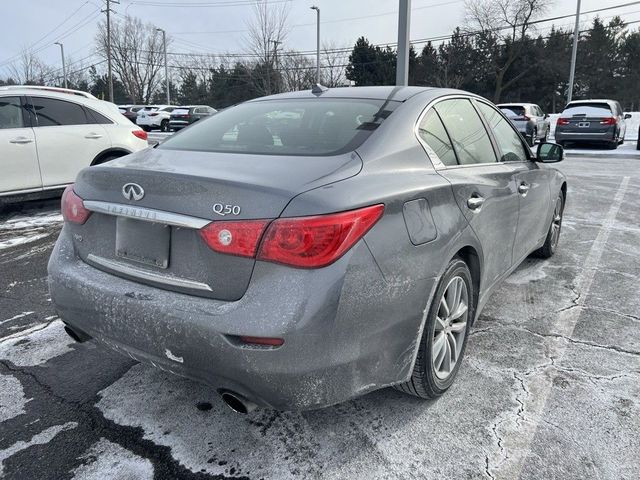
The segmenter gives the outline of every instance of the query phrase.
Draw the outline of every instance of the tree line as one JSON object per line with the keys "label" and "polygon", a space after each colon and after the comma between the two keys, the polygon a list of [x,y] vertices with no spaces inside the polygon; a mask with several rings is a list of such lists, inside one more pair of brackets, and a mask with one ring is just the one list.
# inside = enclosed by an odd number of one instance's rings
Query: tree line
{"label": "tree line", "polygon": [[[463,27],[456,28],[450,37],[411,46],[409,66],[409,84],[463,89],[483,96],[497,103],[517,101],[538,103],[545,111],[556,112],[563,108],[567,93],[573,31],[555,27],[545,34],[534,34],[536,24],[541,23],[551,0],[468,0]],[[255,4],[252,18],[248,23],[248,51],[244,54],[221,55],[170,53],[170,88],[173,104],[207,104],[219,109],[262,95],[309,88],[316,81],[315,56],[285,48],[288,26],[286,4],[263,3]],[[618,16],[607,22],[596,17],[590,26],[580,32],[574,98],[616,98],[628,112],[640,108],[640,32],[631,30]],[[119,103],[163,103],[166,96],[161,38],[155,26],[129,16],[112,21],[112,61],[114,72],[114,102]],[[351,49],[340,49],[331,44],[323,45],[321,56],[321,83],[331,87],[346,85],[391,85],[395,83],[396,53],[393,48],[374,45],[362,35]],[[91,92],[99,98],[107,99],[108,85],[105,71],[106,55],[106,26],[101,22],[95,40],[95,49],[100,60],[89,66],[67,59],[69,87]],[[40,84],[61,86],[61,71],[45,64],[28,52],[24,52],[19,61],[11,67],[9,77],[0,80],[0,84]],[[174,39],[167,35],[168,49],[172,48]]]}

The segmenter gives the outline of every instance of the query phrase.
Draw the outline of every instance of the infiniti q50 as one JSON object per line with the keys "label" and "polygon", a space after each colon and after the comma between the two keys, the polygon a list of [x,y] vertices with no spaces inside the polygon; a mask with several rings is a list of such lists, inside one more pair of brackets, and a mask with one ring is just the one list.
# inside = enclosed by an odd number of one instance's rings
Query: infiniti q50
{"label": "infiniti q50", "polygon": [[82,171],[63,197],[62,206],[65,223],[48,265],[51,298],[70,334],[79,341],[92,338],[139,360],[211,385],[234,410],[245,412],[258,406],[280,409],[310,409],[331,405],[389,385],[422,398],[436,397],[449,389],[460,367],[470,329],[496,286],[530,254],[550,257],[557,248],[567,190],[564,175],[544,164],[562,160],[562,147],[548,143],[539,144],[535,156],[504,114],[487,100],[462,91],[412,87],[368,87],[328,89],[316,85],[313,90],[259,98],[228,109],[173,136],[161,145]]}

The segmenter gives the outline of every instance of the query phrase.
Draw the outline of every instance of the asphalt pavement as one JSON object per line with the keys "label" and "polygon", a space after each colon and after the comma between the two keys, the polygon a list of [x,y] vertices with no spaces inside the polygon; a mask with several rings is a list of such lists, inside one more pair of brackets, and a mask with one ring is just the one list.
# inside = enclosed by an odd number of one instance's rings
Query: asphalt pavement
{"label": "asphalt pavement", "polygon": [[636,204],[640,183],[640,159],[620,155],[602,158],[569,157],[557,167],[568,175],[569,192],[559,250],[551,260],[527,259],[493,295],[472,332],[459,376],[448,394],[435,401],[421,401],[388,388],[336,406],[317,411],[299,413],[258,410],[245,416],[232,413],[209,387],[142,365],[90,342],[76,345],[66,334],[50,302],[46,284],[46,263],[62,224],[57,200],[18,205],[0,213],[0,479],[207,479],[211,478],[292,479],[454,478],[459,479],[640,479],[640,214]]}

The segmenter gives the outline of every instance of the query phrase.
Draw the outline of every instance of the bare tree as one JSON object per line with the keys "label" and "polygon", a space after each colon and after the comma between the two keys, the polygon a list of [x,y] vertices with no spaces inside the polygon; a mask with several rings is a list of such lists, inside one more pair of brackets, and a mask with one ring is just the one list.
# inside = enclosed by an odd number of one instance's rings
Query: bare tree
{"label": "bare tree", "polygon": [[345,64],[347,64],[349,52],[346,53],[338,51],[334,42],[331,42],[322,44],[321,57],[321,65],[322,69],[321,74],[323,84],[328,87],[337,87],[343,85],[345,78]]}
{"label": "bare tree", "polygon": [[44,85],[48,83],[51,78],[53,69],[40,60],[35,53],[30,50],[24,49],[17,60],[8,67],[10,77],[13,77],[19,84],[26,85]]}
{"label": "bare tree", "polygon": [[270,6],[266,0],[262,2],[257,2],[254,6],[253,18],[247,23],[248,33],[248,51],[254,56],[259,67],[254,69],[256,87],[259,92],[267,95],[272,93],[278,82],[278,78],[274,74],[276,68],[275,61],[278,46],[283,43],[287,35],[287,25],[288,11],[286,2]]}
{"label": "bare tree", "polygon": [[535,65],[530,65],[505,81],[505,77],[524,49],[524,44],[528,39],[528,33],[533,27],[532,22],[540,17],[554,0],[466,0],[466,9],[465,22],[467,31],[476,34],[476,44],[484,53],[495,73],[495,81],[494,102],[499,102],[504,91],[515,82],[530,71]]}
{"label": "bare tree", "polygon": [[284,52],[281,58],[280,63],[282,79],[284,84],[283,86],[285,91],[296,91],[310,88],[315,81],[315,62],[310,58],[294,51]]}
{"label": "bare tree", "polygon": [[[148,103],[159,87],[162,80],[161,73],[164,65],[162,36],[152,24],[143,24],[140,19],[128,16],[124,20],[116,21],[112,20],[111,29],[111,50],[112,62],[114,71],[123,83],[131,101]],[[106,23],[101,21],[96,39],[97,51],[102,57],[106,59],[107,43]],[[172,41],[167,35],[167,46]]]}

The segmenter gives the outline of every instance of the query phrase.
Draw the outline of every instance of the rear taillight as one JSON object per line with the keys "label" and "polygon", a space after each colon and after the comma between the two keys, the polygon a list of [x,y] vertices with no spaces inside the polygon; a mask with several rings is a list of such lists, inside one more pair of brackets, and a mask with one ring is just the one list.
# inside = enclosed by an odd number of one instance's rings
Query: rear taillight
{"label": "rear taillight", "polygon": [[148,138],[148,133],[141,129],[135,129],[137,130],[132,130],[132,134],[138,138],[143,140],[147,140]]}
{"label": "rear taillight", "polygon": [[239,339],[246,344],[263,346],[274,347],[281,347],[284,343],[284,339],[280,338],[263,337],[245,336],[240,336]]}
{"label": "rear taillight", "polygon": [[213,222],[207,225],[200,230],[200,234],[208,246],[213,250],[220,253],[235,255],[245,257],[255,257],[259,242],[266,227],[270,220],[251,220],[249,221],[229,221]]}
{"label": "rear taillight", "polygon": [[275,262],[302,268],[317,268],[326,266],[336,261],[356,243],[379,219],[383,215],[384,205],[375,205],[356,210],[326,215],[292,218],[280,218],[271,223],[261,244],[257,258],[261,260]]}
{"label": "rear taillight", "polygon": [[570,122],[569,119],[563,118],[558,118],[557,123],[557,125],[569,125]]}
{"label": "rear taillight", "polygon": [[63,219],[68,222],[78,224],[84,224],[92,213],[84,207],[83,200],[73,191],[73,185],[68,185],[62,194],[61,207]]}
{"label": "rear taillight", "polygon": [[617,119],[614,117],[609,117],[601,120],[600,123],[602,125],[616,125],[617,123]]}

